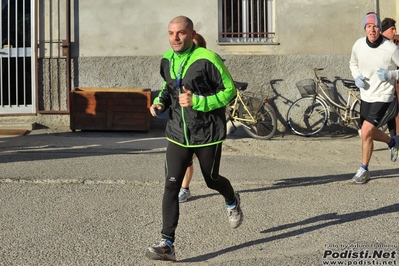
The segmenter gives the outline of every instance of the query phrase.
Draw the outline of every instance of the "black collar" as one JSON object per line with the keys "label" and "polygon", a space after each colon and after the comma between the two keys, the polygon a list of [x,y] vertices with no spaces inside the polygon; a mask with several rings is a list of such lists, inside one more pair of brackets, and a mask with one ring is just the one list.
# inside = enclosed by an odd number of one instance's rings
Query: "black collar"
{"label": "black collar", "polygon": [[378,39],[373,43],[372,44],[366,36],[366,41],[367,45],[371,48],[375,48],[379,47],[379,45],[383,42],[383,38],[381,34]]}

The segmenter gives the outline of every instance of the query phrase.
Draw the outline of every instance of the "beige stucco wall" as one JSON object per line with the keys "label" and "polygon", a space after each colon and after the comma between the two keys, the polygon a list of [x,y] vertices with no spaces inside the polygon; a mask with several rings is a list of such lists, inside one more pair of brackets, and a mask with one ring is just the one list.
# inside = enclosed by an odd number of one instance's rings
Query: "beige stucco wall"
{"label": "beige stucco wall", "polygon": [[192,0],[179,1],[171,0],[166,1],[162,0],[148,1],[149,0],[120,1],[98,0],[81,0],[75,14],[80,19],[76,26],[79,30],[78,43],[79,49],[77,54],[74,50],[72,55],[81,57],[100,56],[144,56],[159,55],[169,48],[167,33],[167,24],[174,17],[180,15],[188,15],[195,23],[195,28],[199,30],[212,34],[216,31],[212,28],[217,27],[217,1],[211,0],[194,1]]}
{"label": "beige stucco wall", "polygon": [[141,56],[160,55],[168,48],[167,25],[170,19],[178,15],[187,15],[193,20],[196,30],[205,36],[209,48],[221,54],[349,54],[351,46],[357,38],[363,35],[363,18],[366,13],[378,9],[382,18],[386,16],[398,17],[397,4],[395,0],[287,0],[281,1],[273,0],[274,10],[275,41],[277,45],[218,45],[218,0],[204,0],[200,1],[188,0],[183,1],[170,0],[166,1],[160,0],[151,1],[145,0],[126,1],[90,0],[80,0],[75,7],[75,15],[78,19],[75,23],[74,28],[78,29],[78,35],[72,48],[73,55],[81,57],[102,56]]}

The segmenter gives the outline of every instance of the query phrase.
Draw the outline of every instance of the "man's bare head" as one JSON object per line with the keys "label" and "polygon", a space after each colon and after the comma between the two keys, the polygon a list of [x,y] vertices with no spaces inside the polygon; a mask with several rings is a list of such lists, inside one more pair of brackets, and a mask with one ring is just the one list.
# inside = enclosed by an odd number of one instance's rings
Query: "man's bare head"
{"label": "man's bare head", "polygon": [[193,28],[193,22],[187,17],[183,16],[179,16],[172,19],[169,24],[168,29],[169,37],[169,41],[172,48],[176,53],[181,53],[185,51],[192,46],[194,37],[196,33]]}
{"label": "man's bare head", "polygon": [[170,21],[170,24],[175,23],[181,23],[186,25],[187,29],[192,30],[194,29],[194,27],[193,23],[191,19],[185,16],[178,16],[174,18]]}

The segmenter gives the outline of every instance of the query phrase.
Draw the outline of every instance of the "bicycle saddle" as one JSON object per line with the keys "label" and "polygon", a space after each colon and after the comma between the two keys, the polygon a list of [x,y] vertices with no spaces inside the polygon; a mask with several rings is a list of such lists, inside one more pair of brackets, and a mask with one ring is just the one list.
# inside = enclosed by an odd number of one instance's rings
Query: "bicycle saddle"
{"label": "bicycle saddle", "polygon": [[343,80],[342,82],[345,87],[356,90],[359,90],[359,88],[355,85],[355,81],[349,80]]}
{"label": "bicycle saddle", "polygon": [[248,86],[248,83],[242,82],[240,82],[234,81],[235,86],[237,90],[241,90],[242,91],[246,90]]}

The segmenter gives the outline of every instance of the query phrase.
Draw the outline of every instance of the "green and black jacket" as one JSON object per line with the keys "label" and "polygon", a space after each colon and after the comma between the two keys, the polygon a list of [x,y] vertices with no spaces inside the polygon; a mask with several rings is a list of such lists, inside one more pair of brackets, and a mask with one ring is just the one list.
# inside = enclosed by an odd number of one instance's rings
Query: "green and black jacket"
{"label": "green and black jacket", "polygon": [[[168,113],[169,117],[166,128],[166,136],[169,141],[184,147],[196,147],[212,145],[219,143],[225,140],[226,136],[226,122],[225,107],[236,95],[236,91],[233,80],[230,74],[219,55],[207,49],[194,45],[182,54],[177,54],[170,50],[165,53],[161,61],[160,73],[164,80],[163,88],[154,100],[154,104],[158,103],[163,105]],[[178,97],[182,90],[177,89],[176,84],[180,65],[181,67],[181,86],[193,92],[193,106],[190,108],[184,108],[179,105]]]}

